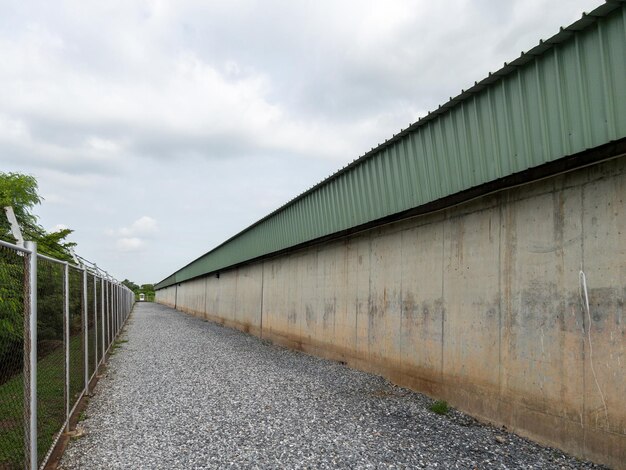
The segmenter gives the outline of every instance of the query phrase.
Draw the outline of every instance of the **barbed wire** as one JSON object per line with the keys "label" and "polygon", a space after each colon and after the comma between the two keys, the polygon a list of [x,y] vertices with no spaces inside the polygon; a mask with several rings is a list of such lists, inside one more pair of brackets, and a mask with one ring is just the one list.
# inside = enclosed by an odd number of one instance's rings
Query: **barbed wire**
{"label": "barbed wire", "polygon": [[[101,274],[112,280],[119,282],[115,277],[111,275],[105,270],[98,267],[96,263],[70,251],[77,244],[73,242],[68,242],[64,244],[51,240],[42,238],[48,235],[50,235],[56,232],[48,232],[42,227],[28,221],[20,221],[20,228],[25,238],[29,238],[34,240],[38,240],[38,251],[43,254],[56,258],[63,261],[74,261],[74,257],[87,269],[95,274]],[[13,240],[5,240],[11,242],[15,242],[12,236],[7,237],[0,235],[3,238],[10,238]]]}

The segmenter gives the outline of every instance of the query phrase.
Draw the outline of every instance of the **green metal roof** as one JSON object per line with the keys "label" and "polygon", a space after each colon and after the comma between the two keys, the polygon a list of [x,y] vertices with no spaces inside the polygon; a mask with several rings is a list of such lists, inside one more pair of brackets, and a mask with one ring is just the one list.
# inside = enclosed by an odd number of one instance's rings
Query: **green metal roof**
{"label": "green metal roof", "polygon": [[320,183],[160,282],[155,287],[161,288],[356,227],[549,162],[626,137],[626,11],[624,0],[612,0],[604,4],[512,61],[413,124]]}

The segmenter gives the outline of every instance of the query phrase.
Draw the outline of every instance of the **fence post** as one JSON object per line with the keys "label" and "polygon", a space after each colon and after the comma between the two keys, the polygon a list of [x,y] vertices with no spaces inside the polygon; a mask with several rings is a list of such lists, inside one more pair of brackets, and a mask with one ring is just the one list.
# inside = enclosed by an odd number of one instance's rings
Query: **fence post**
{"label": "fence post", "polygon": [[119,303],[119,285],[116,284],[115,288],[116,302],[116,318],[117,322],[116,337],[119,333],[120,327],[120,317],[119,312],[120,314]]}
{"label": "fence post", "polygon": [[101,288],[101,314],[102,318],[101,319],[102,333],[101,337],[102,351],[102,356],[100,359],[101,364],[104,360],[106,349],[105,343],[106,339],[105,316],[104,286],[105,286],[103,278],[100,278]]}
{"label": "fence post", "polygon": [[121,326],[120,297],[120,288],[119,284],[117,285],[116,286],[116,302],[117,308],[118,326],[117,333],[119,336],[120,329],[121,331]]}
{"label": "fence post", "polygon": [[108,280],[105,280],[105,288],[106,294],[105,298],[106,304],[106,313],[107,333],[106,350],[108,351],[110,344],[111,319],[110,318],[110,300],[109,295],[110,289]]}
{"label": "fence post", "polygon": [[94,362],[95,360],[94,369],[94,376],[97,372],[98,368],[98,350],[97,345],[98,341],[98,333],[97,310],[97,279],[95,273],[93,276],[93,296],[94,300],[93,304],[94,308],[94,343],[92,347],[94,348]]}
{"label": "fence post", "polygon": [[64,388],[65,396],[66,424],[66,433],[69,429],[70,403],[70,369],[69,365],[70,353],[70,328],[69,305],[69,266],[66,261],[64,264],[64,289],[63,294],[64,326],[65,352],[65,384]]}
{"label": "fence post", "polygon": [[117,326],[117,320],[115,317],[115,284],[111,281],[109,281],[109,292],[111,292],[111,340],[110,344],[112,345],[115,340],[115,329]]}
{"label": "fence post", "polygon": [[110,349],[113,339],[113,331],[114,327],[113,318],[112,311],[113,313],[112,298],[112,294],[111,283],[109,279],[107,279],[107,310],[108,332],[108,343],[106,347]]}
{"label": "fence post", "polygon": [[37,446],[37,243],[28,240],[24,246],[30,252],[25,255],[24,292],[24,391],[25,445],[25,467],[36,470],[38,465]]}
{"label": "fence post", "polygon": [[117,335],[119,330],[119,314],[118,295],[118,291],[117,284],[114,283],[113,286],[114,299],[115,317],[115,333],[114,335],[117,339]]}
{"label": "fence post", "polygon": [[83,344],[84,346],[83,350],[84,356],[84,392],[86,396],[89,392],[88,385],[89,385],[88,370],[88,316],[87,291],[87,272],[86,268],[83,268],[83,288],[82,292],[83,300],[82,304],[83,330]]}

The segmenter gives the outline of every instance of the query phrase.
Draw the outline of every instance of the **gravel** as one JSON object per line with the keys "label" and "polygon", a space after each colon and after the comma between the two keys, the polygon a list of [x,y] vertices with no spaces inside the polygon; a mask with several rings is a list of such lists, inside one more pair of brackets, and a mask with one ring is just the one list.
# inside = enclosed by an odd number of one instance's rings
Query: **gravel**
{"label": "gravel", "polygon": [[86,417],[80,424],[86,435],[70,443],[60,464],[62,469],[247,468],[315,468],[542,469],[603,468],[566,455],[556,449],[543,447],[501,429],[480,424],[470,417],[452,409],[444,416],[428,410],[433,401],[425,396],[393,385],[381,377],[350,369],[344,365],[275,346],[263,340],[151,303],[136,304],[122,339],[128,341],[119,345],[86,410]]}

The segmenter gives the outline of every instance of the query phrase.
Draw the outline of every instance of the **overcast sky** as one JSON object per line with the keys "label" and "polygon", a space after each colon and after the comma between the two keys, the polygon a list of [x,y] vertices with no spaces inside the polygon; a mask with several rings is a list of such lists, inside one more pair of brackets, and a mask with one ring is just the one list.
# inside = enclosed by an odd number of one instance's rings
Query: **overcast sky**
{"label": "overcast sky", "polygon": [[0,0],[0,171],[16,171],[36,176],[44,201],[36,210],[45,229],[66,226],[75,230],[70,239],[78,243],[77,252],[122,279],[128,278],[138,283],[157,282],[273,210],[398,131],[526,50],[600,4],[599,0],[513,0],[245,1],[60,1]]}

